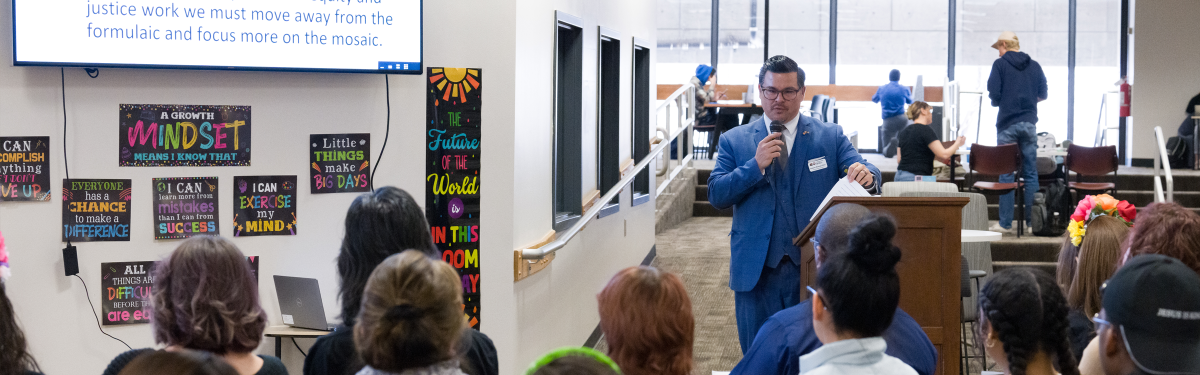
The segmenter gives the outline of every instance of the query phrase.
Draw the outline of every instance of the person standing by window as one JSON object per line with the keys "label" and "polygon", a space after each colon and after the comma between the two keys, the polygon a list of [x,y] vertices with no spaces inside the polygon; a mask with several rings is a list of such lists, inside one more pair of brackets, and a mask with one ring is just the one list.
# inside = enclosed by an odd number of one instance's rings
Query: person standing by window
{"label": "person standing by window", "polygon": [[884,149],[880,151],[888,158],[895,156],[898,145],[897,135],[907,124],[908,119],[905,118],[905,105],[913,103],[912,95],[908,88],[899,84],[900,70],[894,69],[889,72],[889,83],[879,87],[871,100],[876,103],[880,103],[882,107],[883,129],[883,139]]}
{"label": "person standing by window", "polygon": [[[1037,103],[1047,98],[1047,82],[1041,66],[1027,54],[1020,51],[1019,39],[1012,31],[1003,31],[991,47],[998,50],[1000,57],[994,61],[987,83],[987,87],[992,106],[999,107],[996,124],[997,130],[997,144],[1017,144],[1020,150],[1022,163],[1020,171],[1025,183],[1024,201],[1024,220],[1029,223],[1034,197],[1039,188],[1036,164],[1037,152]],[[1012,226],[1015,191],[1000,196],[999,207],[999,223],[992,231],[1009,231]],[[1015,175],[1007,174],[999,177],[1000,182],[1013,182]]]}

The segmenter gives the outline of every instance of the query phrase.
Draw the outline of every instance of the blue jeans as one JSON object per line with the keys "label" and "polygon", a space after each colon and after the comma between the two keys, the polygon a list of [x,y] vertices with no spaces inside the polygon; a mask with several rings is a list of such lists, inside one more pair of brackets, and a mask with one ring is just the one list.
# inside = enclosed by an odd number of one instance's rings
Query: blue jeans
{"label": "blue jeans", "polygon": [[[1020,171],[1025,183],[1024,197],[1024,214],[1027,225],[1031,216],[1031,209],[1035,194],[1038,190],[1038,175],[1036,167],[1037,149],[1037,138],[1035,124],[1027,122],[1021,122],[1010,125],[997,133],[997,144],[1018,144],[1021,155],[1021,167]],[[1014,214],[1015,191],[999,196],[999,225],[1006,229],[1011,228]],[[1014,182],[1014,174],[1006,174],[999,177],[999,182]]]}
{"label": "blue jeans", "polygon": [[901,181],[915,181],[916,175],[910,172],[905,171],[901,170],[897,170],[894,177],[894,181],[900,182]]}

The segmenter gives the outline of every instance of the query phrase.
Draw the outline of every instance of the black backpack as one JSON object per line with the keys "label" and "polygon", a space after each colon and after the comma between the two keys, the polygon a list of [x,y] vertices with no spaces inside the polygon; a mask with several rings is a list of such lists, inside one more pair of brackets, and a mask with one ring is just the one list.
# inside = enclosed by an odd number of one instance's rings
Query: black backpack
{"label": "black backpack", "polygon": [[1178,169],[1182,169],[1187,168],[1187,155],[1190,151],[1189,146],[1181,137],[1174,136],[1168,138],[1166,146],[1168,161],[1171,168]]}
{"label": "black backpack", "polygon": [[1073,213],[1074,203],[1069,190],[1062,180],[1056,180],[1037,193],[1034,199],[1034,204],[1031,210],[1031,228],[1034,235],[1041,236],[1061,236],[1065,231],[1070,221],[1070,217]]}

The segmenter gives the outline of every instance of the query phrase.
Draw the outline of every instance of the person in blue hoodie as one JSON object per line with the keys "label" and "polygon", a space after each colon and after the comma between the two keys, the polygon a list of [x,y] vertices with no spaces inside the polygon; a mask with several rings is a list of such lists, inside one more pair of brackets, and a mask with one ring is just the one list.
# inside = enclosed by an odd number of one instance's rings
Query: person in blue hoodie
{"label": "person in blue hoodie", "polygon": [[[730,375],[800,374],[800,357],[824,347],[814,328],[812,302],[811,298],[799,304],[780,311],[769,318],[760,328],[742,359],[732,371]],[[885,354],[895,357],[914,369],[920,375],[932,375],[936,368],[938,354],[935,347],[916,321],[897,306],[890,326],[881,334],[886,346]],[[814,239],[815,259],[818,271],[833,257],[846,255],[850,250],[851,233],[860,222],[872,214],[866,207],[851,203],[841,203],[829,208],[818,223]]]}
{"label": "person in blue hoodie", "polygon": [[882,105],[883,129],[883,152],[886,157],[891,158],[895,156],[898,145],[897,137],[900,131],[906,127],[908,120],[905,116],[905,105],[913,103],[912,95],[908,88],[899,84],[900,70],[894,69],[889,72],[889,83],[879,87],[871,100]]}
{"label": "person in blue hoodie", "polygon": [[[1018,144],[1022,156],[1021,174],[1025,181],[1024,202],[1024,219],[1028,225],[1034,196],[1038,189],[1038,175],[1036,167],[1037,147],[1037,103],[1047,98],[1047,80],[1040,65],[1027,54],[1020,51],[1019,39],[1012,31],[1003,31],[992,46],[999,51],[999,57],[993,64],[987,84],[991,106],[999,107],[996,124],[998,144]],[[998,227],[992,227],[993,231],[1009,231],[1012,226],[1015,197],[1014,191],[1000,197]],[[1014,174],[1000,175],[1000,182],[1014,182]]]}

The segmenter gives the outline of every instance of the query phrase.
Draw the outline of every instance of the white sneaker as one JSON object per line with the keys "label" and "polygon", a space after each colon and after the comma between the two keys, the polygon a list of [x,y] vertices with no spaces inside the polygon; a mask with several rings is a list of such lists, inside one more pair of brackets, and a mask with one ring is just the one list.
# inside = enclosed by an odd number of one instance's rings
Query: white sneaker
{"label": "white sneaker", "polygon": [[1002,227],[997,223],[991,225],[989,228],[989,231],[998,232],[1002,233],[1015,234],[1015,230],[1010,228],[1004,228]]}

